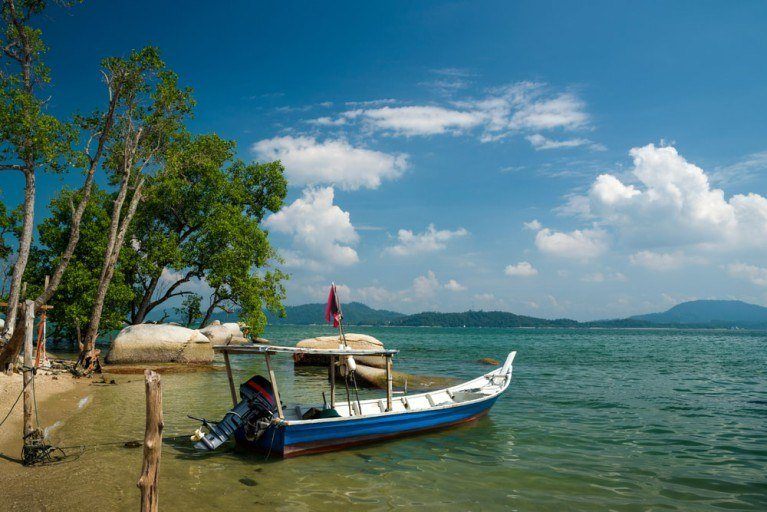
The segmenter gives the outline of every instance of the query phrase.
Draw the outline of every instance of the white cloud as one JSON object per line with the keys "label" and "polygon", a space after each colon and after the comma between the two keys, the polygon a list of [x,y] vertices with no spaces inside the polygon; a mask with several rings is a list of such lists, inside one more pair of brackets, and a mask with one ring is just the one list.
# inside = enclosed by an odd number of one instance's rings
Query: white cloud
{"label": "white cloud", "polygon": [[251,147],[260,159],[269,160],[282,160],[290,184],[299,186],[325,184],[336,185],[345,190],[355,190],[361,188],[377,189],[383,180],[398,178],[408,166],[407,155],[401,154],[391,154],[353,146],[345,139],[329,139],[321,141],[309,136],[283,136],[259,141]]}
{"label": "white cloud", "polygon": [[450,131],[459,132],[479,125],[483,119],[479,112],[463,111],[434,106],[412,106],[392,107],[386,106],[378,109],[363,109],[346,112],[343,117],[349,119],[360,119],[369,127],[405,136],[442,134]]}
{"label": "white cloud", "polygon": [[538,274],[538,270],[533,267],[528,261],[523,261],[516,264],[506,266],[504,273],[508,276],[530,277]]}
{"label": "white cloud", "polygon": [[525,228],[533,231],[537,231],[541,229],[542,229],[542,224],[537,220],[535,219],[529,222],[524,222],[523,224]]}
{"label": "white cloud", "polygon": [[736,262],[726,266],[727,271],[730,276],[741,279],[745,279],[758,286],[767,286],[767,268]]}
{"label": "white cloud", "polygon": [[729,165],[715,169],[711,174],[712,181],[722,184],[730,184],[747,182],[755,178],[764,173],[767,168],[767,151],[763,151],[748,155],[739,161]]}
{"label": "white cloud", "polygon": [[553,231],[548,228],[543,228],[536,234],[535,243],[538,249],[545,253],[560,257],[581,260],[591,259],[601,255],[607,250],[606,232],[598,229],[575,230],[568,233]]}
{"label": "white cloud", "polygon": [[[308,188],[304,190],[302,196],[289,205],[265,219],[264,226],[278,232],[292,235],[295,244],[306,250],[313,260],[329,261],[339,265],[351,265],[359,261],[357,253],[351,245],[356,244],[359,238],[357,233],[350,220],[350,215],[334,204],[334,191],[332,187]],[[297,254],[293,253],[288,255],[297,258]]]}
{"label": "white cloud", "polygon": [[450,291],[456,291],[454,292],[464,291],[468,288],[467,287],[461,284],[454,279],[450,279],[446,284],[445,282],[444,288]]}
{"label": "white cloud", "polygon": [[633,265],[641,266],[656,271],[665,271],[677,269],[685,265],[706,263],[703,258],[696,256],[688,256],[681,251],[677,251],[666,253],[661,253],[648,250],[644,250],[633,254],[628,258]]}
{"label": "white cloud", "polygon": [[178,271],[174,271],[166,267],[164,267],[161,272],[160,281],[166,283],[174,283],[184,278],[184,273]]}
{"label": "white cloud", "polygon": [[438,230],[431,223],[423,233],[415,233],[410,230],[400,229],[397,236],[398,242],[396,245],[387,248],[386,251],[395,256],[407,256],[432,252],[444,249],[449,240],[467,235],[468,231],[462,227],[454,231],[448,230]]}
{"label": "white cloud", "polygon": [[426,275],[417,277],[413,280],[412,291],[415,296],[419,298],[432,298],[440,288],[440,284],[433,271],[429,270]]}
{"label": "white cloud", "polygon": [[[443,134],[457,135],[472,132],[478,133],[483,142],[494,141],[514,134],[556,130],[576,130],[586,128],[590,120],[583,101],[571,92],[560,93],[553,92],[544,84],[529,82],[519,82],[507,86],[495,88],[482,97],[449,102],[442,105],[393,105],[355,104],[358,108],[340,113],[337,119],[320,118],[314,122],[326,125],[360,123],[366,128],[400,136],[425,136]],[[573,139],[562,141],[549,140],[537,132],[530,140],[541,149],[588,145],[597,150],[600,146],[586,139]],[[465,80],[459,77],[452,76],[434,85],[444,92],[453,93],[466,85]]]}
{"label": "white cloud", "polygon": [[368,286],[356,289],[354,294],[355,300],[358,300],[369,305],[384,306],[389,308],[394,306],[398,299],[398,294],[380,286]]}
{"label": "white cloud", "polygon": [[492,302],[496,301],[496,298],[494,294],[490,293],[483,293],[479,294],[476,294],[472,297],[475,299],[482,302]]}
{"label": "white cloud", "polygon": [[537,133],[527,136],[526,138],[536,150],[544,150],[566,148],[571,148],[584,146],[588,146],[592,149],[601,151],[605,149],[602,145],[593,143],[591,140],[583,138],[578,138],[559,140],[554,140]]}
{"label": "white cloud", "polygon": [[637,184],[627,184],[614,175],[602,174],[593,183],[587,196],[578,196],[580,213],[589,217],[603,227],[610,227],[627,243],[636,247],[672,247],[695,246],[701,249],[711,249],[727,251],[756,247],[767,248],[767,197],[754,193],[734,195],[727,199],[723,190],[711,187],[707,174],[699,167],[686,161],[673,147],[660,147],[651,144],[630,150],[634,165],[631,174]]}
{"label": "white cloud", "polygon": [[574,95],[570,93],[562,93],[551,98],[535,99],[530,99],[522,104],[521,108],[515,112],[508,125],[513,128],[526,128],[537,130],[559,128],[574,129],[583,127],[588,123],[589,117],[585,112],[585,103]]}
{"label": "white cloud", "polygon": [[584,282],[600,283],[608,281],[613,281],[624,282],[628,280],[625,275],[619,272],[610,272],[606,273],[600,272],[594,272],[596,273],[587,274],[583,276],[580,280]]}

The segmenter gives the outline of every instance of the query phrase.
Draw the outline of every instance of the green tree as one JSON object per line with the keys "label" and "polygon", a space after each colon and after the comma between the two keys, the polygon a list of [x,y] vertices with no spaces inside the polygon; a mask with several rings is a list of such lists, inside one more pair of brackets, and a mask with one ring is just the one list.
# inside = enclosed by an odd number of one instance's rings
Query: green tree
{"label": "green tree", "polygon": [[7,300],[8,286],[10,283],[12,264],[13,249],[8,239],[13,237],[18,238],[20,229],[20,225],[19,221],[20,215],[20,209],[9,212],[4,203],[0,202],[0,299]]}
{"label": "green tree", "polygon": [[[277,258],[260,223],[269,212],[275,212],[282,206],[287,190],[284,168],[279,162],[247,164],[234,158],[234,144],[213,135],[201,135],[180,141],[169,156],[163,171],[148,179],[144,202],[138,212],[133,244],[130,249],[137,252],[134,282],[136,298],[131,315],[131,324],[145,321],[147,314],[173,297],[189,294],[184,285],[194,280],[205,281],[212,289],[201,324],[206,324],[216,309],[230,310],[239,307],[241,318],[259,332],[265,322],[264,307],[281,314],[284,295],[282,283],[287,276],[272,266]],[[163,276],[179,276],[160,289]]]}
{"label": "green tree", "polygon": [[[123,94],[126,76],[105,74],[108,106],[104,112],[97,111],[87,116],[77,116],[73,122],[63,122],[47,112],[47,93],[44,89],[50,81],[49,70],[41,59],[47,49],[42,40],[40,30],[31,26],[30,21],[44,12],[47,2],[40,0],[3,0],[0,15],[3,26],[0,42],[4,59],[0,59],[0,171],[15,171],[24,174],[25,182],[17,251],[10,280],[5,328],[1,334],[3,344],[0,353],[0,368],[7,368],[16,358],[21,348],[23,331],[15,332],[19,309],[19,301],[22,279],[27,267],[32,240],[37,176],[40,171],[60,173],[73,168],[81,170],[85,176],[77,204],[71,206],[73,211],[67,243],[50,274],[49,285],[41,289],[34,302],[36,308],[46,303],[55,292],[72,257],[79,240],[81,220],[90,197],[96,171],[100,165],[106,142],[110,136],[114,121],[115,109]],[[75,2],[61,1],[64,6]]]}
{"label": "green tree", "polygon": [[[85,329],[88,325],[98,286],[99,272],[107,244],[110,219],[109,210],[114,200],[115,193],[110,194],[95,186],[82,219],[80,240],[70,263],[50,304],[55,307],[47,313],[53,327],[51,334],[54,340],[76,341],[81,345]],[[82,192],[63,189],[49,204],[50,215],[38,226],[39,242],[32,250],[26,279],[32,283],[42,283],[45,275],[50,275],[68,241],[72,218],[71,204],[79,199]],[[103,330],[119,329],[123,324],[133,297],[133,289],[126,281],[121,260],[117,267],[106,297],[104,312],[101,322]]]}
{"label": "green tree", "polygon": [[182,316],[185,326],[190,327],[203,317],[201,309],[202,301],[202,297],[194,292],[186,296],[183,301],[181,307],[174,308],[174,312],[178,315]]}
{"label": "green tree", "polygon": [[157,49],[152,46],[134,52],[126,58],[106,58],[104,66],[110,76],[125,77],[123,95],[117,106],[115,127],[108,143],[105,166],[113,184],[120,184],[112,205],[107,243],[95,298],[79,361],[87,361],[94,349],[110,283],[113,277],[130,226],[141,201],[147,172],[156,167],[161,174],[164,155],[182,132],[184,120],[190,115],[193,105],[190,88],[178,88],[178,78],[176,74],[166,69]]}

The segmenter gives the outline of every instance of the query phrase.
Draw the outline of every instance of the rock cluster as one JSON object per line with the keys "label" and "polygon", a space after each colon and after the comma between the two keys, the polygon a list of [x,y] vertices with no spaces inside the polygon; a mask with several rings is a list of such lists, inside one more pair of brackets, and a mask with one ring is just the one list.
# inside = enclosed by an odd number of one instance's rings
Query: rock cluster
{"label": "rock cluster", "polygon": [[125,327],[113,341],[106,359],[108,364],[165,363],[175,362],[182,363],[210,363],[214,356],[211,341],[199,331],[176,325],[160,324],[138,324]]}
{"label": "rock cluster", "polygon": [[[345,335],[347,347],[356,350],[379,350],[384,348],[383,343],[374,337],[362,334],[349,333]],[[343,342],[339,336],[322,336],[303,340],[297,343],[296,347],[323,349],[336,349],[343,345]],[[329,362],[329,356],[310,354],[302,354],[298,353],[293,356],[294,362],[296,366],[328,366]],[[356,364],[377,368],[385,368],[385,358],[382,356],[355,356]]]}

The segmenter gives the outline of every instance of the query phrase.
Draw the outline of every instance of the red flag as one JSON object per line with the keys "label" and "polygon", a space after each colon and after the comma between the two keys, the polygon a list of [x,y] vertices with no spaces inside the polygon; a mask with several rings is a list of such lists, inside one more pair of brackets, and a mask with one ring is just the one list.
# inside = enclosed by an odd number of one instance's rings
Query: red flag
{"label": "red flag", "polygon": [[331,285],[331,286],[325,311],[325,318],[328,323],[332,321],[334,327],[339,327],[342,316],[341,314],[340,303],[337,296],[335,284]]}

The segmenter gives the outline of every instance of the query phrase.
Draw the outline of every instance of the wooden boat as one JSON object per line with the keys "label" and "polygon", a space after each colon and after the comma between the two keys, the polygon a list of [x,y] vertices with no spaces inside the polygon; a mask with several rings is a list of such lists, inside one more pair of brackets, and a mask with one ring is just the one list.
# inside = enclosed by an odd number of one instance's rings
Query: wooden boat
{"label": "wooden boat", "polygon": [[[486,415],[498,398],[509,386],[512,375],[512,365],[516,352],[510,352],[503,366],[472,380],[440,390],[394,397],[392,389],[392,357],[397,350],[351,350],[345,347],[334,350],[308,349],[259,345],[261,346],[215,346],[214,350],[224,354],[234,408],[218,423],[202,420],[209,432],[199,429],[193,439],[196,448],[203,450],[215,449],[233,435],[239,448],[267,453],[271,456],[288,457],[322,452],[445,428],[469,422]],[[283,406],[269,358],[274,354],[299,352],[328,356],[330,361],[330,404]],[[335,373],[339,359],[346,362],[350,356],[382,356],[386,358],[387,393],[385,398],[361,400],[350,399],[337,404],[335,397]],[[242,401],[237,401],[229,360],[229,354],[260,354],[265,355],[270,381],[259,376],[252,378],[240,387]]]}

